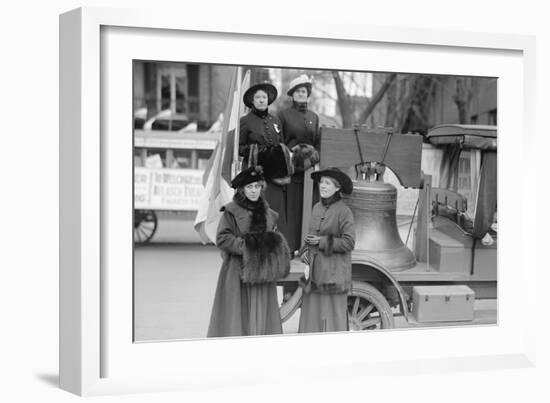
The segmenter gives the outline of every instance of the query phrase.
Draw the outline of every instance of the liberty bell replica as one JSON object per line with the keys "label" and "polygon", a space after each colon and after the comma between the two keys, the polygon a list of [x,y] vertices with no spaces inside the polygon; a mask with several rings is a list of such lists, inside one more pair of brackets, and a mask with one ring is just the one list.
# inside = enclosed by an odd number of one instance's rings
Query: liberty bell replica
{"label": "liberty bell replica", "polygon": [[381,165],[363,168],[366,179],[361,179],[354,181],[354,192],[345,200],[352,211],[355,220],[356,236],[355,252],[364,254],[378,262],[391,271],[403,271],[416,265],[416,259],[414,253],[403,243],[398,230],[396,217],[397,197],[397,190],[395,186],[382,180],[374,180],[370,173],[374,172],[376,177],[382,177],[385,167]]}
{"label": "liberty bell replica", "polygon": [[[356,178],[353,193],[343,199],[352,211],[355,220],[356,238],[354,254],[365,257],[379,263],[391,271],[403,271],[416,265],[415,255],[404,243],[399,234],[396,217],[397,199],[397,188],[391,184],[383,181],[386,165],[391,168],[403,185],[407,187],[420,187],[421,180],[420,161],[422,142],[421,136],[396,134],[390,129],[380,129],[372,131],[356,128],[352,130],[339,129],[339,133],[327,133],[323,140],[328,149],[333,148],[328,154],[329,163],[335,163],[339,160],[351,161],[355,152],[355,162],[358,158],[362,162],[355,164]],[[336,142],[348,145],[338,149]]]}

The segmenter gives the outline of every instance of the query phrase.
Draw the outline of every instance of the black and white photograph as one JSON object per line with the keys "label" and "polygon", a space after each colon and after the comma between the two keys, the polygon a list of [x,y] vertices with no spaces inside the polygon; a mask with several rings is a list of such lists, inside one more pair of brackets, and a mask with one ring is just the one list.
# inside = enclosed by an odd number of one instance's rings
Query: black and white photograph
{"label": "black and white photograph", "polygon": [[2,247],[2,402],[70,403],[83,401],[128,403],[209,402],[357,402],[361,401],[438,403],[547,401],[550,360],[547,286],[550,282],[547,260],[549,137],[546,118],[550,102],[545,90],[550,87],[550,28],[544,2],[397,0],[391,2],[206,0],[189,2],[133,0],[43,2],[34,0],[5,3],[2,42],[2,210],[5,220]]}
{"label": "black and white photograph", "polygon": [[272,66],[243,66],[144,60],[132,61],[133,144],[133,232],[133,336],[135,342],[335,332],[363,332],[498,324],[497,105],[498,77],[441,75],[400,72],[315,70]]}

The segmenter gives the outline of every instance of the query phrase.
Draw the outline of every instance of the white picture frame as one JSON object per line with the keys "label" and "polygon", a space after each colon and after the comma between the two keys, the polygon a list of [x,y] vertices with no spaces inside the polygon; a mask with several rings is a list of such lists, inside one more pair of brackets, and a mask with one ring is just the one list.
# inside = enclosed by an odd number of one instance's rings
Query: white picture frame
{"label": "white picture frame", "polygon": [[[80,395],[90,395],[246,385],[276,382],[295,382],[297,378],[318,380],[389,374],[528,367],[534,364],[534,329],[528,326],[535,313],[535,286],[529,279],[536,277],[535,253],[527,245],[528,222],[535,222],[536,212],[506,196],[514,192],[509,183],[529,184],[516,167],[527,161],[527,146],[534,136],[532,119],[535,87],[534,62],[535,52],[534,39],[530,36],[415,29],[371,27],[366,25],[310,23],[303,26],[282,22],[248,21],[246,27],[230,19],[213,19],[182,22],[178,15],[148,10],[116,10],[97,8],[83,8],[60,15],[60,387]],[[131,152],[114,166],[113,155],[131,145],[131,137],[109,135],[115,130],[131,131],[131,59],[190,61],[201,62],[315,67],[388,71],[391,66],[397,71],[499,76],[499,325],[366,333],[246,338],[134,344],[131,338],[131,284],[128,280],[128,262],[131,257],[131,201]],[[299,58],[304,46],[342,54],[321,62],[313,56],[308,64]],[[299,353],[320,344],[329,350],[338,348],[339,354],[307,357]],[[518,312],[513,299],[519,294],[523,299],[524,323],[513,322]],[[368,344],[382,347],[364,352],[360,347]],[[177,47],[183,42],[189,46],[187,56]],[[512,133],[522,133],[520,142],[511,142]],[[211,47],[229,43],[214,53]],[[520,266],[521,276],[512,271]],[[128,212],[119,216],[125,205]]]}

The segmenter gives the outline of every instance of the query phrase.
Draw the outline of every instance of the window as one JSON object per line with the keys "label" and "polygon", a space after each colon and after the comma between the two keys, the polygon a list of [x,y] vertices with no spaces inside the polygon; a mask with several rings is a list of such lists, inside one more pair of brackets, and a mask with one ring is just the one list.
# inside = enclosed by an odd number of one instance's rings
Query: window
{"label": "window", "polygon": [[270,77],[268,69],[264,68],[251,68],[251,83],[253,83],[270,82]]}
{"label": "window", "polygon": [[187,99],[187,85],[188,79],[186,67],[183,65],[180,67],[162,67],[157,70],[157,108],[159,111],[164,110],[169,110],[173,113],[178,113],[182,114],[186,113],[188,108]]}
{"label": "window", "polygon": [[176,169],[183,168],[192,168],[192,154],[191,150],[173,150],[173,160],[171,164],[170,168]]}
{"label": "window", "polygon": [[187,119],[155,119],[151,125],[151,129],[154,130],[176,131],[181,129],[188,125],[191,122]]}
{"label": "window", "polygon": [[199,94],[200,84],[199,65],[189,64],[191,65],[187,65],[187,69],[188,85],[187,89],[188,101],[188,115],[194,120],[199,120],[199,111],[200,107],[199,100],[200,92]]}
{"label": "window", "polygon": [[171,102],[172,98],[171,93],[171,76],[168,74],[162,74],[160,81],[160,102],[161,104],[159,110],[171,109]]}
{"label": "window", "polygon": [[209,159],[213,152],[213,150],[198,150],[197,157],[198,159],[197,164],[197,168],[200,169],[205,169],[208,163]]}
{"label": "window", "polygon": [[134,166],[137,167],[143,167],[145,166],[146,152],[144,149],[140,148],[134,148]]}
{"label": "window", "polygon": [[158,169],[166,167],[166,150],[156,149],[148,149],[146,153],[145,163],[145,167],[151,169]]}
{"label": "window", "polygon": [[186,113],[185,96],[185,78],[181,76],[177,76],[175,79],[175,113]]}

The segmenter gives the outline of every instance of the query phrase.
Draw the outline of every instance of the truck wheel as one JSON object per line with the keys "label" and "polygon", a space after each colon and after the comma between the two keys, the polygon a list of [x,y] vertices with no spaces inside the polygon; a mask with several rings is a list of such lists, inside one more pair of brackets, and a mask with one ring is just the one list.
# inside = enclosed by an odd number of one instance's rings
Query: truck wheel
{"label": "truck wheel", "polygon": [[350,331],[383,329],[394,328],[394,323],[393,313],[389,304],[381,292],[371,285],[367,283],[358,281],[353,281],[351,290],[348,296],[348,322]]}

